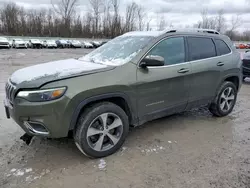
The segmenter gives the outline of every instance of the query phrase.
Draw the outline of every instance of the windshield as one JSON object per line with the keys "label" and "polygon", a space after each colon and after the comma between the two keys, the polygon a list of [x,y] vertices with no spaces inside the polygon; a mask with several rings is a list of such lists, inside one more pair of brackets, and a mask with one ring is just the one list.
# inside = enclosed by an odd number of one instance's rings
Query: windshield
{"label": "windshield", "polygon": [[104,45],[93,51],[87,55],[79,59],[80,60],[87,61],[91,61],[95,63],[105,64],[112,65],[116,66],[124,64],[128,62],[140,52],[145,46],[153,37],[145,36],[120,36],[110,41]]}
{"label": "windshield", "polygon": [[15,41],[18,41],[23,42],[23,40],[21,39],[15,39]]}
{"label": "windshield", "polygon": [[3,37],[0,37],[0,40],[5,41],[7,41],[7,39]]}
{"label": "windshield", "polygon": [[53,41],[47,41],[47,43],[52,44],[54,44],[56,42],[52,40]]}

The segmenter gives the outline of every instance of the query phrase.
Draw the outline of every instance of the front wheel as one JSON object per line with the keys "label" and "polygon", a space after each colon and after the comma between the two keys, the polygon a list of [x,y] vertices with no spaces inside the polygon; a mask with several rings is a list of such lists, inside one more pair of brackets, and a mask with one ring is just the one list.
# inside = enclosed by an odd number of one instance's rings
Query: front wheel
{"label": "front wheel", "polygon": [[108,102],[102,102],[104,103],[99,103],[92,106],[85,110],[85,112],[79,117],[76,129],[74,135],[76,145],[81,152],[87,156],[95,158],[105,157],[114,153],[121,147],[124,142],[129,130],[129,124],[128,117],[124,111],[118,106],[112,103]]}
{"label": "front wheel", "polygon": [[211,113],[218,117],[221,117],[226,116],[230,113],[231,113],[235,105],[237,97],[237,89],[234,83],[226,81],[226,82],[223,83],[218,91],[216,96],[214,100],[210,106],[209,109]]}

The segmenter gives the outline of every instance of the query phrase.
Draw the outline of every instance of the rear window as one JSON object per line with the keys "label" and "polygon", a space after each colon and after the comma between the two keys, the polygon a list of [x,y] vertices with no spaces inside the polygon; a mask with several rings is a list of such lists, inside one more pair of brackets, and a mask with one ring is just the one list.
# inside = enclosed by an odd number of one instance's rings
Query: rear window
{"label": "rear window", "polygon": [[189,60],[192,61],[209,58],[211,57],[215,57],[216,55],[216,51],[215,46],[211,38],[193,37],[188,37],[188,41],[189,53]]}
{"label": "rear window", "polygon": [[219,39],[215,39],[215,43],[218,53],[218,55],[223,55],[228,54],[232,51],[230,49],[224,41]]}

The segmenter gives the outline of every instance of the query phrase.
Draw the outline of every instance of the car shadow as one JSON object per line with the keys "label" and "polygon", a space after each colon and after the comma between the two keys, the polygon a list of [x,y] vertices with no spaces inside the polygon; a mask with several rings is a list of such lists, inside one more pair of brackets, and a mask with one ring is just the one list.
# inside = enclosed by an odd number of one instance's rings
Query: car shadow
{"label": "car shadow", "polygon": [[[43,171],[44,169],[48,169],[52,170],[73,167],[77,164],[84,164],[84,166],[93,165],[92,163],[100,159],[94,160],[86,157],[76,148],[73,138],[48,139],[44,138],[34,137],[29,146],[20,140],[16,142],[15,146],[10,149],[5,157],[9,158],[8,162],[13,169],[15,164],[21,164],[24,166],[32,167],[34,169],[39,172]],[[196,129],[197,124],[190,123],[196,120],[206,120],[213,119],[209,111],[204,107],[185,112],[166,117],[149,122],[141,126],[135,128],[131,128],[130,132],[127,138],[123,147],[116,153],[107,158],[112,160],[117,158],[119,156],[124,152],[124,148],[130,148],[130,151],[136,152],[138,148],[148,145],[155,144],[160,144],[165,141],[159,139],[163,133],[167,133],[169,135],[174,134],[183,130],[188,131]],[[185,123],[188,121],[189,123]]]}

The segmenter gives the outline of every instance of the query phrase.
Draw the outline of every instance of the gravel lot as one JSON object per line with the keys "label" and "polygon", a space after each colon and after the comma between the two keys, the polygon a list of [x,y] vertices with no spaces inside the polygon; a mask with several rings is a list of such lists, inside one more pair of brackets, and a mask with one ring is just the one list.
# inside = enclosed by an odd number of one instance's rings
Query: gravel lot
{"label": "gravel lot", "polygon": [[[250,188],[250,182],[250,100],[250,78],[242,86],[235,109],[227,118],[214,118],[205,108],[197,109],[148,123],[131,131],[122,149],[115,154],[106,158],[92,160],[85,157],[77,150],[72,139],[60,139],[52,140],[37,138],[36,137],[29,147],[18,138],[24,133],[12,120],[6,120],[3,105],[0,105],[0,188],[7,188],[17,187],[26,188],[31,188],[84,187],[117,188],[123,187],[140,188],[183,188],[231,187]],[[4,86],[5,82],[12,72],[23,67],[54,60],[81,56],[89,52],[85,49],[64,49],[52,50],[48,49],[36,50],[18,50],[0,50],[0,101],[4,100]]]}

